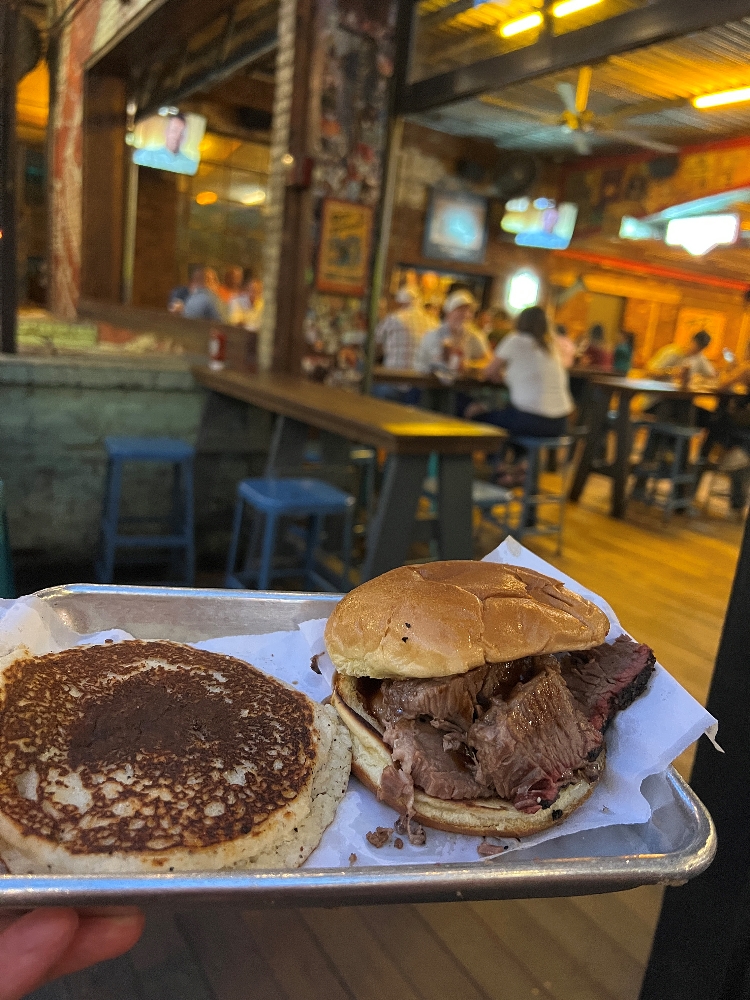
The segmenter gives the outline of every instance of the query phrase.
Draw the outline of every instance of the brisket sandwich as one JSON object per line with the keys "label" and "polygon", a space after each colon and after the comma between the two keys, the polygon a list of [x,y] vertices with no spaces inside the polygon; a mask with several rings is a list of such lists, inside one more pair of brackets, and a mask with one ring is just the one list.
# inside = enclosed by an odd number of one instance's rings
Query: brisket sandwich
{"label": "brisket sandwich", "polygon": [[451,561],[395,569],[360,586],[342,599],[327,623],[324,641],[335,668],[332,702],[353,736],[353,773],[381,799],[410,820],[442,830],[469,834],[519,837],[542,831],[565,818],[589,796],[605,762],[604,730],[616,711],[627,706],[644,688],[655,664],[651,650],[623,636],[610,646],[604,643],[610,623],[601,609],[566,588],[561,582],[528,569],[485,562]]}
{"label": "brisket sandwich", "polygon": [[136,641],[72,648],[59,653],[14,660],[0,671],[0,856],[12,873],[120,874],[262,867],[298,867],[316,847],[346,791],[350,767],[350,737],[335,712],[238,659],[171,642]]}

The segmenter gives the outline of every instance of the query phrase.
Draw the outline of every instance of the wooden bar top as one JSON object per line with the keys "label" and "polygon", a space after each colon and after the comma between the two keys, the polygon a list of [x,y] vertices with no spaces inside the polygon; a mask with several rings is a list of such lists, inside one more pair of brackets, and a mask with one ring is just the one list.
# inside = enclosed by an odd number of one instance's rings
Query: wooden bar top
{"label": "wooden bar top", "polygon": [[737,395],[734,389],[728,387],[720,388],[715,386],[703,385],[685,388],[667,380],[647,379],[631,379],[626,377],[610,376],[598,376],[591,379],[594,384],[610,388],[614,391],[624,391],[634,393],[659,393],[671,395],[680,398],[691,398],[695,396],[716,396]]}
{"label": "wooden bar top", "polygon": [[460,373],[454,379],[442,381],[433,373],[426,373],[402,369],[391,369],[376,365],[373,369],[373,381],[380,383],[390,383],[396,385],[409,385],[421,389],[440,389],[444,390],[457,389],[470,390],[493,384],[482,380],[480,371]]}
{"label": "wooden bar top", "polygon": [[266,410],[336,434],[353,441],[398,454],[468,454],[478,451],[495,451],[506,435],[495,427],[458,419],[312,382],[300,377],[270,374],[250,375],[232,371],[214,371],[203,365],[192,369],[196,380],[207,388]]}

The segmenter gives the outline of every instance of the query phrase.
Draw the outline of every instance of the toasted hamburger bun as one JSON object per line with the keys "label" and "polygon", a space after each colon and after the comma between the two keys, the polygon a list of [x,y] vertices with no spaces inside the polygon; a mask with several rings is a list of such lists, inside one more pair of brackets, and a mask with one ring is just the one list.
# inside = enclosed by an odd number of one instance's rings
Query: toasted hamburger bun
{"label": "toasted hamburger bun", "polygon": [[[412,818],[424,826],[448,832],[470,835],[518,838],[539,833],[561,822],[589,797],[594,785],[587,780],[582,779],[563,788],[551,807],[529,814],[517,810],[510,802],[497,798],[487,798],[459,801],[439,799],[415,787]],[[393,763],[390,751],[374,727],[342,697],[342,690],[357,703],[352,693],[356,686],[347,678],[337,674],[335,687],[332,703],[349,730],[352,741],[352,773],[371,791],[388,805],[400,812],[400,803],[390,800],[381,787],[382,772]]]}
{"label": "toasted hamburger bun", "polygon": [[329,618],[325,632],[326,648],[337,670],[342,674],[380,678],[431,678],[460,674],[482,665],[518,659],[525,656],[585,649],[603,643],[609,629],[608,617],[592,603],[567,589],[561,582],[526,568],[478,561],[445,561],[394,569],[359,586],[343,598]]}
{"label": "toasted hamburger bun", "polygon": [[0,673],[0,855],[12,873],[108,874],[297,867],[312,853],[345,793],[350,767],[350,739],[335,712],[238,659],[174,643],[130,641],[109,645],[82,647],[10,663]]}

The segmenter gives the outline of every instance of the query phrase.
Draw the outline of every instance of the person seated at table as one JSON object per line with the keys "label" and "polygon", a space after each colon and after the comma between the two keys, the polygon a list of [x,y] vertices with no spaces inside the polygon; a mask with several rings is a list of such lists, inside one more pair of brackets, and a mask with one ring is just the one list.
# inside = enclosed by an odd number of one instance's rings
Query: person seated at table
{"label": "person seated at table", "polygon": [[540,437],[557,437],[566,433],[568,417],[575,407],[569,390],[568,377],[548,328],[545,312],[541,307],[535,306],[522,311],[516,319],[515,330],[498,345],[494,358],[484,370],[484,378],[489,381],[506,383],[510,397],[510,404],[503,409],[482,411],[479,404],[469,407],[465,415],[506,429],[514,435]]}
{"label": "person seated at table", "polygon": [[635,342],[635,336],[632,332],[624,331],[620,331],[618,342],[614,350],[612,367],[615,372],[620,375],[627,375],[632,366]]}
{"label": "person seated at table", "polygon": [[256,278],[249,271],[241,292],[230,299],[227,306],[228,314],[228,322],[232,325],[242,326],[249,331],[255,332],[259,331],[262,319],[264,306],[262,281]]}
{"label": "person seated at table", "polygon": [[[415,369],[415,359],[420,338],[410,321],[416,302],[416,296],[413,290],[407,287],[402,287],[395,293],[395,309],[384,318],[375,330],[375,340],[378,350],[382,352],[381,365],[386,369],[407,371]],[[421,392],[413,386],[379,383],[372,386],[372,395],[377,397],[415,405],[420,401]]]}
{"label": "person seated at table", "polygon": [[687,350],[675,343],[667,345],[658,351],[647,364],[647,369],[649,373],[659,376],[672,377],[677,376],[686,371],[690,377],[698,375],[707,378],[714,378],[716,374],[715,368],[705,356],[705,352],[711,341],[711,336],[704,329],[693,335]]}
{"label": "person seated at table", "polygon": [[482,311],[477,317],[476,325],[486,340],[491,350],[495,349],[497,345],[513,328],[513,324],[505,310],[498,307],[491,307]]}
{"label": "person seated at table", "polygon": [[476,308],[476,301],[469,291],[459,288],[446,298],[443,308],[443,323],[423,337],[416,352],[414,368],[419,372],[426,374],[433,372],[446,377],[457,376],[460,372],[470,370],[482,370],[492,356],[484,338],[471,324]]}
{"label": "person seated at table", "polygon": [[577,347],[576,343],[570,338],[564,325],[560,324],[556,326],[555,341],[557,351],[564,368],[569,369],[573,366],[576,357]]}
{"label": "person seated at table", "polygon": [[594,324],[590,329],[586,344],[579,356],[579,363],[584,367],[594,368],[611,371],[613,354],[606,344],[604,327],[600,324]]}
{"label": "person seated at table", "polygon": [[244,273],[243,268],[237,265],[229,266],[225,271],[223,280],[217,291],[218,297],[226,306],[233,299],[241,293],[244,281]]}
{"label": "person seated at table", "polygon": [[211,287],[215,273],[210,274],[210,269],[200,266],[193,271],[192,278],[182,312],[183,317],[190,319],[199,319],[222,322],[223,318],[222,306]]}

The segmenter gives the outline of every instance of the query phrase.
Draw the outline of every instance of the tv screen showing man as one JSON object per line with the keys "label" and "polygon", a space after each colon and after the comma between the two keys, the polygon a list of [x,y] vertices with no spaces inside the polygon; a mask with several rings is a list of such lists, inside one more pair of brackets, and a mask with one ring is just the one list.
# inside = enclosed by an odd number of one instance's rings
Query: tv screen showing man
{"label": "tv screen showing man", "polygon": [[200,160],[200,144],[205,132],[206,122],[205,118],[199,115],[175,111],[170,113],[150,116],[137,124],[132,137],[132,144],[136,147],[133,154],[133,161],[139,165],[193,176],[197,171]]}

